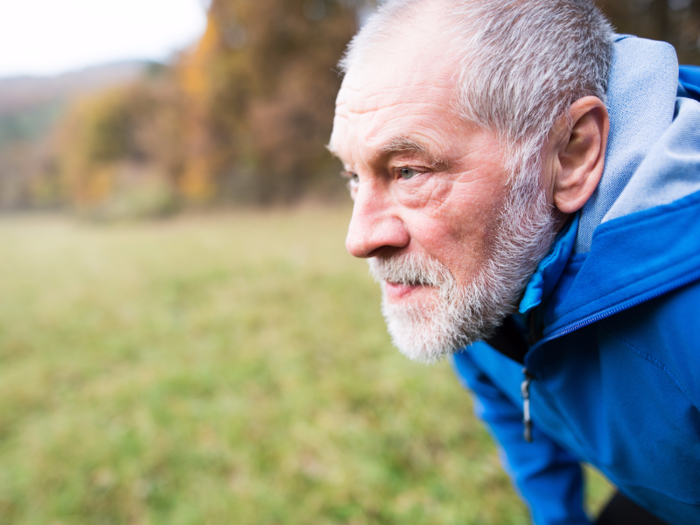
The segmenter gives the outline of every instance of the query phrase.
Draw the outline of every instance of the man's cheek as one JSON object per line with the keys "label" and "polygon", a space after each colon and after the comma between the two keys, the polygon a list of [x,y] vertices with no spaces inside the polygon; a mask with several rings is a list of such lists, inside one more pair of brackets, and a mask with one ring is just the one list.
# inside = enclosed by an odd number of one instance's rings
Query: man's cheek
{"label": "man's cheek", "polygon": [[474,226],[490,224],[492,217],[490,212],[493,208],[488,201],[471,188],[467,188],[463,185],[450,181],[439,181],[423,194],[425,200],[420,207],[416,207],[416,210],[420,209],[425,218],[429,218],[441,225],[442,229],[450,232],[453,237],[460,238]]}
{"label": "man's cheek", "polygon": [[439,219],[442,215],[441,209],[450,201],[453,185],[450,181],[442,180],[438,174],[423,174],[421,180],[397,181],[392,188],[392,192],[395,199],[402,205],[410,209],[419,211],[428,217]]}

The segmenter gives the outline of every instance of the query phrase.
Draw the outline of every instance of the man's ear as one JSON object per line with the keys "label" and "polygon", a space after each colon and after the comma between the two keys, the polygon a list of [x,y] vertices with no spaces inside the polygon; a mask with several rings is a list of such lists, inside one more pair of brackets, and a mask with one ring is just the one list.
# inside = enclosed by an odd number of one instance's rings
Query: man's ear
{"label": "man's ear", "polygon": [[558,137],[556,149],[557,161],[553,183],[553,203],[558,210],[565,214],[574,213],[582,207],[592,195],[599,182],[603,172],[606,147],[609,129],[609,117],[604,103],[598,97],[588,96],[575,101],[569,108],[568,112],[556,127],[566,131]]}

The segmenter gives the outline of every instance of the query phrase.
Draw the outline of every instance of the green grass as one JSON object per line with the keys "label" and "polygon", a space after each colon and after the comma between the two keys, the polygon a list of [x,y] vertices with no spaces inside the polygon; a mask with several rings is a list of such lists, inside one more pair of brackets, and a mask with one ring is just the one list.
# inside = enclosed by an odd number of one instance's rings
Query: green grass
{"label": "green grass", "polygon": [[[499,466],[491,439],[473,416],[469,397],[458,385],[447,363],[427,367],[409,362],[392,348],[379,313],[379,294],[362,261],[353,260],[343,249],[344,233],[349,211],[318,208],[292,211],[251,212],[140,225],[95,226],[47,218],[3,219],[0,229],[0,524],[113,524],[526,524],[528,515]],[[589,498],[594,509],[607,497],[610,488],[595,475]]]}

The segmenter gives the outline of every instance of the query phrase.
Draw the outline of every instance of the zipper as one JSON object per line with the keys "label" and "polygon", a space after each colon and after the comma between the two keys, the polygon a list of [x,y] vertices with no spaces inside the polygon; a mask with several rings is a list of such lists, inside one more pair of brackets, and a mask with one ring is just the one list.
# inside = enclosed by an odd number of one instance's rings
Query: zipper
{"label": "zipper", "polygon": [[[538,341],[536,345],[538,347],[547,342],[572,332],[588,325],[615,314],[662,295],[700,279],[700,271],[696,271],[670,284],[661,287],[653,291],[616,306],[610,308],[600,313],[584,319],[572,325],[566,326]],[[533,346],[530,351],[534,350]]]}
{"label": "zipper", "polygon": [[530,397],[529,390],[530,384],[534,376],[531,375],[527,368],[523,368],[524,379],[521,384],[521,393],[523,400],[523,425],[524,427],[523,436],[526,442],[530,443],[533,441],[532,436],[532,423],[530,411]]}
{"label": "zipper", "polygon": [[[565,327],[549,335],[537,342],[536,348],[547,342],[572,332],[595,322],[662,295],[700,279],[700,271],[696,271],[672,283],[658,289],[616,306],[571,325]],[[522,368],[524,379],[521,384],[521,393],[523,400],[523,436],[526,442],[530,443],[533,441],[532,434],[532,422],[530,408],[530,393],[529,391],[532,380],[536,378],[530,372],[527,368]],[[530,351],[534,350],[534,346]]]}

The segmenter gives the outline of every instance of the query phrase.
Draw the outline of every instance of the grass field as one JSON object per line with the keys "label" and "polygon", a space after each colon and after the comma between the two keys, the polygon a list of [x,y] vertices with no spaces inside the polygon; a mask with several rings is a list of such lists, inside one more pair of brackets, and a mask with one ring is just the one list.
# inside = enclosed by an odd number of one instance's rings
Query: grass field
{"label": "grass field", "polygon": [[[473,417],[469,397],[458,385],[447,363],[427,367],[409,362],[392,348],[379,313],[379,291],[367,275],[366,264],[347,255],[342,244],[349,211],[314,208],[291,211],[249,212],[142,225],[97,226],[46,218],[2,219],[0,232],[0,523],[29,525],[120,524],[526,524],[527,514],[500,468],[488,434]],[[588,495],[591,508],[598,508],[610,490],[595,474]]]}

